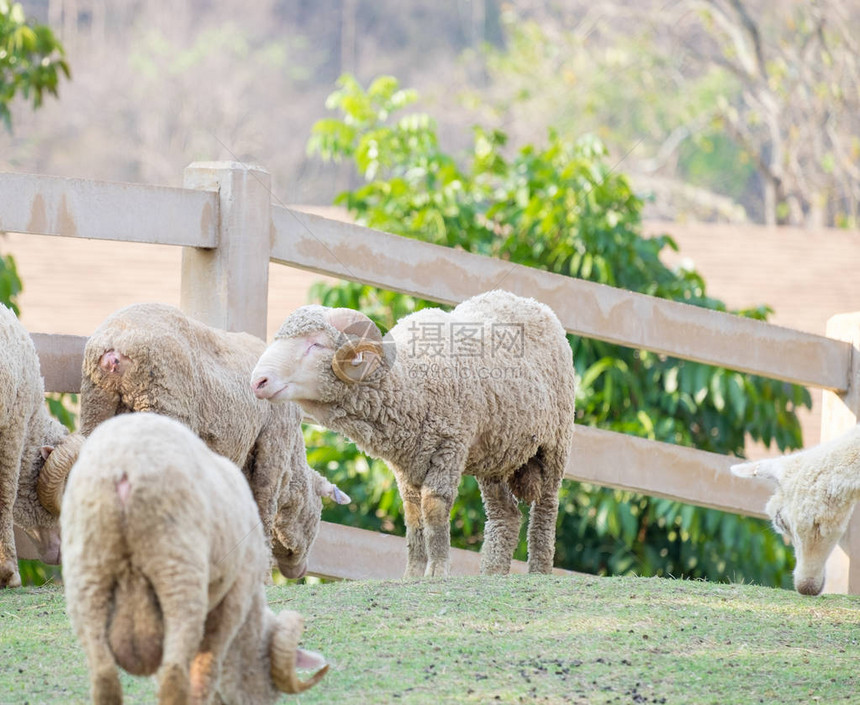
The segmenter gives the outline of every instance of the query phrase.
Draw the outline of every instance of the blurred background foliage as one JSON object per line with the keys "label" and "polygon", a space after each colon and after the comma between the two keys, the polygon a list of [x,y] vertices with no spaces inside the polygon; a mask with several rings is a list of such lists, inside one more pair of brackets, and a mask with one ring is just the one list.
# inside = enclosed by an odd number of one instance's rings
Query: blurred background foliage
{"label": "blurred background foliage", "polygon": [[307,126],[323,115],[323,99],[338,76],[348,71],[362,80],[393,71],[408,85],[420,87],[423,104],[438,119],[440,138],[459,151],[469,143],[466,127],[479,111],[482,125],[504,129],[513,144],[538,144],[550,124],[567,136],[596,133],[639,192],[657,195],[645,208],[650,219],[856,226],[860,205],[860,55],[855,37],[860,33],[860,5],[839,0],[672,0],[410,0],[201,0],[110,3],[99,0],[20,0],[22,8],[58,33],[75,69],[75,82],[63,86],[63,103],[48,101],[35,117],[23,100],[12,109],[16,135],[0,133],[0,166],[67,176],[181,185],[183,168],[193,160],[236,159],[265,164],[278,194],[294,203],[321,203],[355,184],[347,173],[303,154]]}
{"label": "blurred background foliage", "polygon": [[[704,279],[693,269],[670,270],[659,260],[662,249],[676,247],[669,235],[645,239],[640,233],[642,201],[634,194],[626,177],[613,168],[599,139],[587,135],[572,141],[551,130],[544,145],[526,145],[507,157],[505,132],[475,127],[472,149],[461,161],[441,149],[434,120],[427,114],[403,111],[418,98],[391,77],[378,77],[365,90],[352,76],[344,75],[326,105],[335,114],[314,124],[308,151],[325,159],[352,163],[364,182],[336,198],[362,225],[583,279],[725,312],[725,304],[707,295]],[[597,341],[569,336],[578,378],[577,422],[666,442],[742,456],[747,436],[787,451],[803,445],[795,409],[811,404],[805,388]],[[589,573],[655,575],[753,582],[790,588],[793,555],[766,522],[621,491],[565,481],[562,493],[555,564]],[[354,498],[349,507],[325,507],[326,520],[393,533],[403,533],[402,508],[393,478],[382,462],[365,457],[339,435],[310,426],[305,430],[309,461]],[[404,315],[433,303],[355,283],[317,284],[311,297],[324,305],[352,307],[365,311],[385,331]],[[465,477],[453,513],[452,544],[476,548],[482,540],[483,513],[476,482]],[[770,310],[763,306],[733,313],[765,321]],[[524,539],[517,550],[517,557],[526,558]]]}
{"label": "blurred background foliage", "polygon": [[12,115],[8,106],[17,95],[30,101],[33,109],[37,109],[42,105],[45,93],[57,96],[59,82],[62,75],[69,79],[70,73],[63,47],[48,26],[28,21],[21,4],[7,0],[0,0],[0,118],[8,129],[12,129]]}

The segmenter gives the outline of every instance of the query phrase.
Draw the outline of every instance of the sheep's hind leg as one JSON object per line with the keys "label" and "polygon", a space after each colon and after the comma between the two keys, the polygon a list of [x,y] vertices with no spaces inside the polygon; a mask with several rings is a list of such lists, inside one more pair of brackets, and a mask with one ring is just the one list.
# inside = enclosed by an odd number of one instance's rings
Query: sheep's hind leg
{"label": "sheep's hind leg", "polygon": [[94,705],[119,705],[123,702],[122,690],[117,667],[107,639],[106,627],[113,588],[113,578],[109,573],[96,578],[90,578],[84,584],[70,568],[66,571],[67,595],[74,593],[75,597],[69,599],[70,616],[85,654],[90,678],[91,697]]}
{"label": "sheep's hind leg", "polygon": [[219,702],[216,696],[221,671],[226,654],[247,615],[247,595],[254,593],[256,581],[252,573],[245,573],[207,617],[204,636],[199,650],[192,662],[190,673],[192,704],[207,705]]}
{"label": "sheep's hind leg", "polygon": [[162,664],[158,674],[158,705],[187,705],[191,693],[190,680],[190,669],[192,660],[203,638],[208,602],[207,567],[184,562],[180,557],[176,557],[161,563],[158,571],[147,571],[161,606],[164,622],[164,640]]}
{"label": "sheep's hind leg", "polygon": [[420,489],[406,482],[399,473],[395,474],[403,503],[406,527],[407,553],[407,564],[404,578],[420,577],[424,576],[427,563],[427,555],[421,509],[421,493]]}
{"label": "sheep's hind leg", "polygon": [[555,549],[556,527],[559,503],[559,491],[564,472],[566,455],[553,450],[546,450],[543,455],[541,491],[540,497],[531,504],[528,531],[528,568],[530,573],[552,573]]}
{"label": "sheep's hind leg", "polygon": [[511,492],[506,482],[477,478],[487,518],[484,533],[484,542],[481,553],[481,574],[505,574],[509,572],[513,553],[517,544],[522,516],[516,499]]}

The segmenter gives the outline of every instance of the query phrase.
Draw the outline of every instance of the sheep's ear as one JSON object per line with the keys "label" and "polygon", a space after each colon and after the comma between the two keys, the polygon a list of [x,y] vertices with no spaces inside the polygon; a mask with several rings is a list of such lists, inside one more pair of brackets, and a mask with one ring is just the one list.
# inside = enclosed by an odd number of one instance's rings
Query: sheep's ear
{"label": "sheep's ear", "polygon": [[383,353],[381,344],[375,341],[367,340],[345,342],[336,352],[332,359],[332,369],[336,376],[347,384],[362,382],[375,372],[378,367],[383,364]]}
{"label": "sheep's ear", "polygon": [[351,503],[351,497],[342,491],[335,485],[331,483],[331,489],[324,495],[341,505],[345,505]]}
{"label": "sheep's ear", "polygon": [[300,669],[309,670],[318,670],[327,666],[325,657],[318,653],[313,651],[308,651],[298,648],[296,654],[296,667]]}
{"label": "sheep's ear", "polygon": [[49,456],[54,450],[54,446],[46,445],[40,446],[40,453],[43,460],[47,460]]}
{"label": "sheep's ear", "polygon": [[[280,691],[287,693],[301,693],[319,682],[328,670],[325,659],[319,654],[298,648],[298,644],[303,628],[303,620],[297,612],[283,611],[277,615],[269,649],[271,665],[271,675],[273,683]],[[299,681],[296,671],[297,668],[319,668],[307,681]]]}
{"label": "sheep's ear", "polygon": [[739,477],[748,478],[761,478],[775,482],[780,484],[783,474],[783,470],[782,466],[777,459],[772,459],[732,465],[730,469],[733,474]]}

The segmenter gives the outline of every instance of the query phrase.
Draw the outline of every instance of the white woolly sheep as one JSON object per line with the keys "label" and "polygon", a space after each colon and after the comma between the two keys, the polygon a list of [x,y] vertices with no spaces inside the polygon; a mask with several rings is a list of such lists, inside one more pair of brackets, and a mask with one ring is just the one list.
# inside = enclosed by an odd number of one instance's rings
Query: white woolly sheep
{"label": "white woolly sheep", "polygon": [[[273,613],[267,606],[262,579],[270,561],[255,502],[241,472],[231,461],[212,452],[194,433],[173,419],[150,413],[120,415],[101,424],[86,441],[68,478],[61,514],[65,593],[70,620],[86,654],[93,703],[120,703],[123,697],[117,666],[134,675],[158,674],[158,703],[218,702],[224,705],[258,705],[275,702],[281,692],[299,693],[319,681],[327,669],[321,656],[296,648],[302,629],[301,617],[293,612]],[[298,681],[296,667],[322,668],[307,681]]]}
{"label": "white woolly sheep", "polygon": [[845,531],[855,504],[860,498],[860,424],[843,435],[820,445],[785,456],[733,465],[730,470],[740,477],[761,477],[776,483],[776,490],[765,508],[776,530],[790,540],[795,548],[796,566],[794,572],[794,582],[797,592],[808,595],[819,595],[823,589],[825,580],[825,565],[829,555]]}
{"label": "white woolly sheep", "polygon": [[462,473],[474,475],[479,483],[487,516],[481,566],[482,573],[507,573],[518,538],[521,516],[516,499],[531,503],[528,537],[530,572],[552,571],[559,489],[570,448],[574,426],[575,379],[571,350],[556,315],[542,303],[497,290],[469,299],[448,313],[438,309],[423,309],[400,320],[384,341],[372,321],[358,311],[306,305],[289,316],[254,369],[251,384],[257,397],[274,401],[293,401],[318,422],[351,438],[363,451],[386,461],[395,475],[403,502],[407,532],[407,576],[447,575],[450,540],[450,513]]}
{"label": "white woolly sheep", "polygon": [[[301,429],[301,412],[295,404],[277,408],[256,399],[246,383],[250,372],[266,344],[254,336],[215,329],[190,318],[172,306],[150,303],[130,305],[109,316],[87,341],[82,368],[81,411],[81,433],[88,437],[100,423],[120,413],[148,411],[163,414],[183,423],[200,436],[213,451],[228,458],[242,468],[256,500],[266,536],[271,536],[279,566],[287,577],[300,577],[306,565],[307,553],[319,527],[321,502],[308,491],[315,487],[336,501],[349,502],[347,495],[334,490],[307,465]],[[52,482],[60,487],[72,463],[56,464]],[[58,514],[59,502],[52,509]]]}
{"label": "white woolly sheep", "polygon": [[[60,545],[59,526],[56,518],[43,503],[43,499],[50,503],[50,487],[44,486],[43,468],[52,466],[72,446],[66,428],[49,414],[44,402],[44,385],[35,348],[29,335],[10,309],[0,304],[0,588],[21,586],[18,558],[34,558],[53,564],[60,563]],[[13,523],[28,536],[36,550],[34,554],[18,555],[13,533]],[[50,450],[62,444],[65,450],[49,457]]]}

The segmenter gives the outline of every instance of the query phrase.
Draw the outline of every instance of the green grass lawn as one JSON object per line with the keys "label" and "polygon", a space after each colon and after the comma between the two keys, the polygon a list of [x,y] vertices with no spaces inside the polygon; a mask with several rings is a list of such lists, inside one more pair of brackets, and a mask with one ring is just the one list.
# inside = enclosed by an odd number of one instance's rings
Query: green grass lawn
{"label": "green grass lawn", "polygon": [[[716,705],[743,705],[747,703],[860,703],[860,597],[839,596],[803,597],[792,592],[758,587],[660,579],[533,576],[513,576],[505,578],[463,578],[421,581],[353,582],[268,588],[272,608],[298,610],[306,616],[305,647],[325,653],[333,667],[320,685],[300,696],[284,696],[283,702],[336,704],[419,703],[712,703]],[[86,703],[88,685],[83,655],[68,624],[61,590],[55,587],[0,591],[0,704]],[[152,681],[124,676],[127,703],[155,702]]]}

